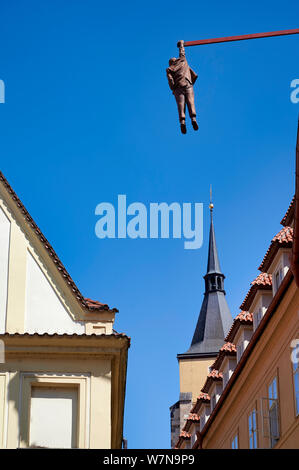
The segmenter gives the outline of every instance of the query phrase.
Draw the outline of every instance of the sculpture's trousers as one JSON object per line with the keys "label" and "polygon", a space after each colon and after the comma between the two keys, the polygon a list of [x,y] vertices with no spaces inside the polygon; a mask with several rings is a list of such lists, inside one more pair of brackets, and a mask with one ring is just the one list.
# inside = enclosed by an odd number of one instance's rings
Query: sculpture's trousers
{"label": "sculpture's trousers", "polygon": [[194,93],[193,86],[189,86],[191,87],[182,88],[178,88],[174,90],[174,94],[177,104],[180,122],[181,122],[185,120],[185,115],[186,105],[187,103],[189,114],[191,119],[196,117],[196,113],[194,99]]}

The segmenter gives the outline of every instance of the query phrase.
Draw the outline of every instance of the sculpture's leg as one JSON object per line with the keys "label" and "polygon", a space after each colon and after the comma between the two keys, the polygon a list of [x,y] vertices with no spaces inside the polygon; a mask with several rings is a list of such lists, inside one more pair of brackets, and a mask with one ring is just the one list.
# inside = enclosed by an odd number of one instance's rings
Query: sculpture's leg
{"label": "sculpture's leg", "polygon": [[184,91],[183,93],[182,91],[177,89],[177,90],[174,91],[175,98],[177,103],[179,118],[179,119],[181,126],[181,132],[186,135],[185,113],[186,103]]}
{"label": "sculpture's leg", "polygon": [[190,117],[192,121],[192,123],[194,130],[198,130],[198,125],[196,119],[196,112],[194,98],[194,90],[192,85],[191,87],[187,88],[185,93],[186,99],[187,104]]}

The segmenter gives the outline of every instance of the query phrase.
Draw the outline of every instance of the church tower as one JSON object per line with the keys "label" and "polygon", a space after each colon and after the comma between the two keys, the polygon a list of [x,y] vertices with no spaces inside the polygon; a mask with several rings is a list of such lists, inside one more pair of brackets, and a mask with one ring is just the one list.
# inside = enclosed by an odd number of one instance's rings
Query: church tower
{"label": "church tower", "polygon": [[190,347],[185,353],[178,354],[177,357],[179,363],[180,381],[180,400],[170,407],[171,417],[171,447],[174,447],[192,405],[196,400],[205,381],[210,367],[216,358],[219,350],[223,345],[224,339],[228,333],[232,323],[232,317],[225,297],[224,282],[225,277],[221,270],[216,243],[215,232],[213,218],[213,205],[211,202],[210,207],[210,222],[209,245],[207,271],[204,277],[205,285],[204,297]]}

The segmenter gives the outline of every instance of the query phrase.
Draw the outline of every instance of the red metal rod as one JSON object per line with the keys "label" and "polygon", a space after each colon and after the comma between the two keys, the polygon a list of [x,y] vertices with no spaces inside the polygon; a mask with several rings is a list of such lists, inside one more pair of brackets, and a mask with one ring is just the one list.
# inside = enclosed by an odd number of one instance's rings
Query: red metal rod
{"label": "red metal rod", "polygon": [[289,35],[295,34],[299,34],[299,29],[293,29],[289,30],[277,31],[274,32],[260,33],[244,35],[227,37],[218,38],[210,39],[206,39],[194,41],[189,41],[183,43],[185,47],[191,46],[204,45],[208,44],[228,42],[244,40],[263,38],[269,37]]}

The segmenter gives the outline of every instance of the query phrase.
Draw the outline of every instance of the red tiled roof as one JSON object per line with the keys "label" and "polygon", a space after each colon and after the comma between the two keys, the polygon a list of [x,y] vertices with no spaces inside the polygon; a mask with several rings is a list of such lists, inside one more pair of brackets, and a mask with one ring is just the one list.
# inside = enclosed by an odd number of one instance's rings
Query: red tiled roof
{"label": "red tiled roof", "polygon": [[241,311],[235,318],[231,327],[225,339],[229,342],[233,342],[233,341],[238,330],[241,325],[252,325],[253,323],[253,317],[251,313],[247,311]]}
{"label": "red tiled roof", "polygon": [[202,400],[200,401],[208,403],[210,401],[210,397],[207,393],[201,392],[198,397],[197,400]]}
{"label": "red tiled roof", "polygon": [[200,420],[200,416],[198,414],[194,413],[190,413],[188,417],[188,420],[192,422],[199,422]]}
{"label": "red tiled roof", "polygon": [[193,413],[197,413],[197,412],[199,408],[202,403],[209,403],[210,401],[210,396],[206,393],[201,392],[197,398],[196,402],[192,408],[190,412],[193,414]]}
{"label": "red tiled roof", "polygon": [[251,284],[253,286],[257,285],[260,286],[272,286],[272,278],[271,274],[265,273],[260,273]]}
{"label": "red tiled roof", "polygon": [[222,351],[226,353],[234,353],[232,354],[236,353],[236,347],[233,343],[229,342],[227,342],[221,347],[220,352],[222,352]]}
{"label": "red tiled roof", "polygon": [[265,255],[261,264],[258,269],[261,271],[266,272],[269,268],[279,248],[291,248],[293,241],[293,228],[287,226],[282,228],[278,234],[272,239],[270,246]]}
{"label": "red tiled roof", "polygon": [[209,373],[207,377],[210,378],[211,378],[215,380],[222,380],[223,376],[223,374],[217,370],[216,369],[212,369],[210,373]]}
{"label": "red tiled roof", "polygon": [[272,288],[272,275],[267,273],[262,273],[257,276],[257,278],[251,283],[251,287],[248,292],[243,302],[240,307],[241,310],[245,310],[248,311],[256,294],[256,293],[259,289],[266,290],[271,290]]}
{"label": "red tiled roof", "polygon": [[185,439],[189,439],[191,438],[191,434],[185,431],[181,431],[180,436],[181,438]]}
{"label": "red tiled roof", "polygon": [[4,176],[0,170],[0,182],[2,182],[10,195],[20,213],[22,214],[24,219],[35,233],[47,251],[60,274],[70,290],[82,307],[90,311],[97,311],[110,310],[114,312],[118,312],[117,308],[110,309],[108,305],[99,302],[84,298],[83,296],[69,274],[51,245],[42,233],[33,219]]}
{"label": "red tiled roof", "polygon": [[215,381],[221,381],[223,378],[223,374],[216,369],[212,369],[210,373],[208,375],[202,390],[203,393],[208,393],[211,386]]}
{"label": "red tiled roof", "polygon": [[105,308],[109,309],[108,305],[106,304],[101,303],[98,301],[93,300],[88,298],[84,298],[84,299],[86,303],[89,308]]}
{"label": "red tiled roof", "polygon": [[200,421],[200,417],[195,413],[190,413],[187,419],[183,428],[182,427],[182,431],[186,431],[188,432],[190,428],[193,423],[198,423]]}
{"label": "red tiled roof", "polygon": [[220,370],[219,369],[225,356],[236,356],[236,347],[233,343],[229,342],[226,342],[221,348],[215,361],[212,365],[211,367],[214,369]]}
{"label": "red tiled roof", "polygon": [[16,337],[23,338],[30,338],[34,337],[37,338],[41,337],[54,338],[91,338],[96,339],[101,337],[104,338],[125,338],[130,341],[132,339],[123,333],[118,333],[114,330],[112,334],[104,334],[106,333],[97,334],[93,333],[89,334],[83,333],[82,334],[78,333],[61,333],[63,334],[57,333],[17,333],[19,332],[11,333],[4,333],[0,334],[0,337],[12,338]]}
{"label": "red tiled roof", "polygon": [[291,223],[294,217],[295,203],[295,196],[294,196],[286,213],[280,223],[281,225],[285,226],[289,226]]}
{"label": "red tiled roof", "polygon": [[243,321],[251,323],[253,322],[253,318],[252,313],[251,313],[247,311],[242,311],[236,316],[235,320]]}

